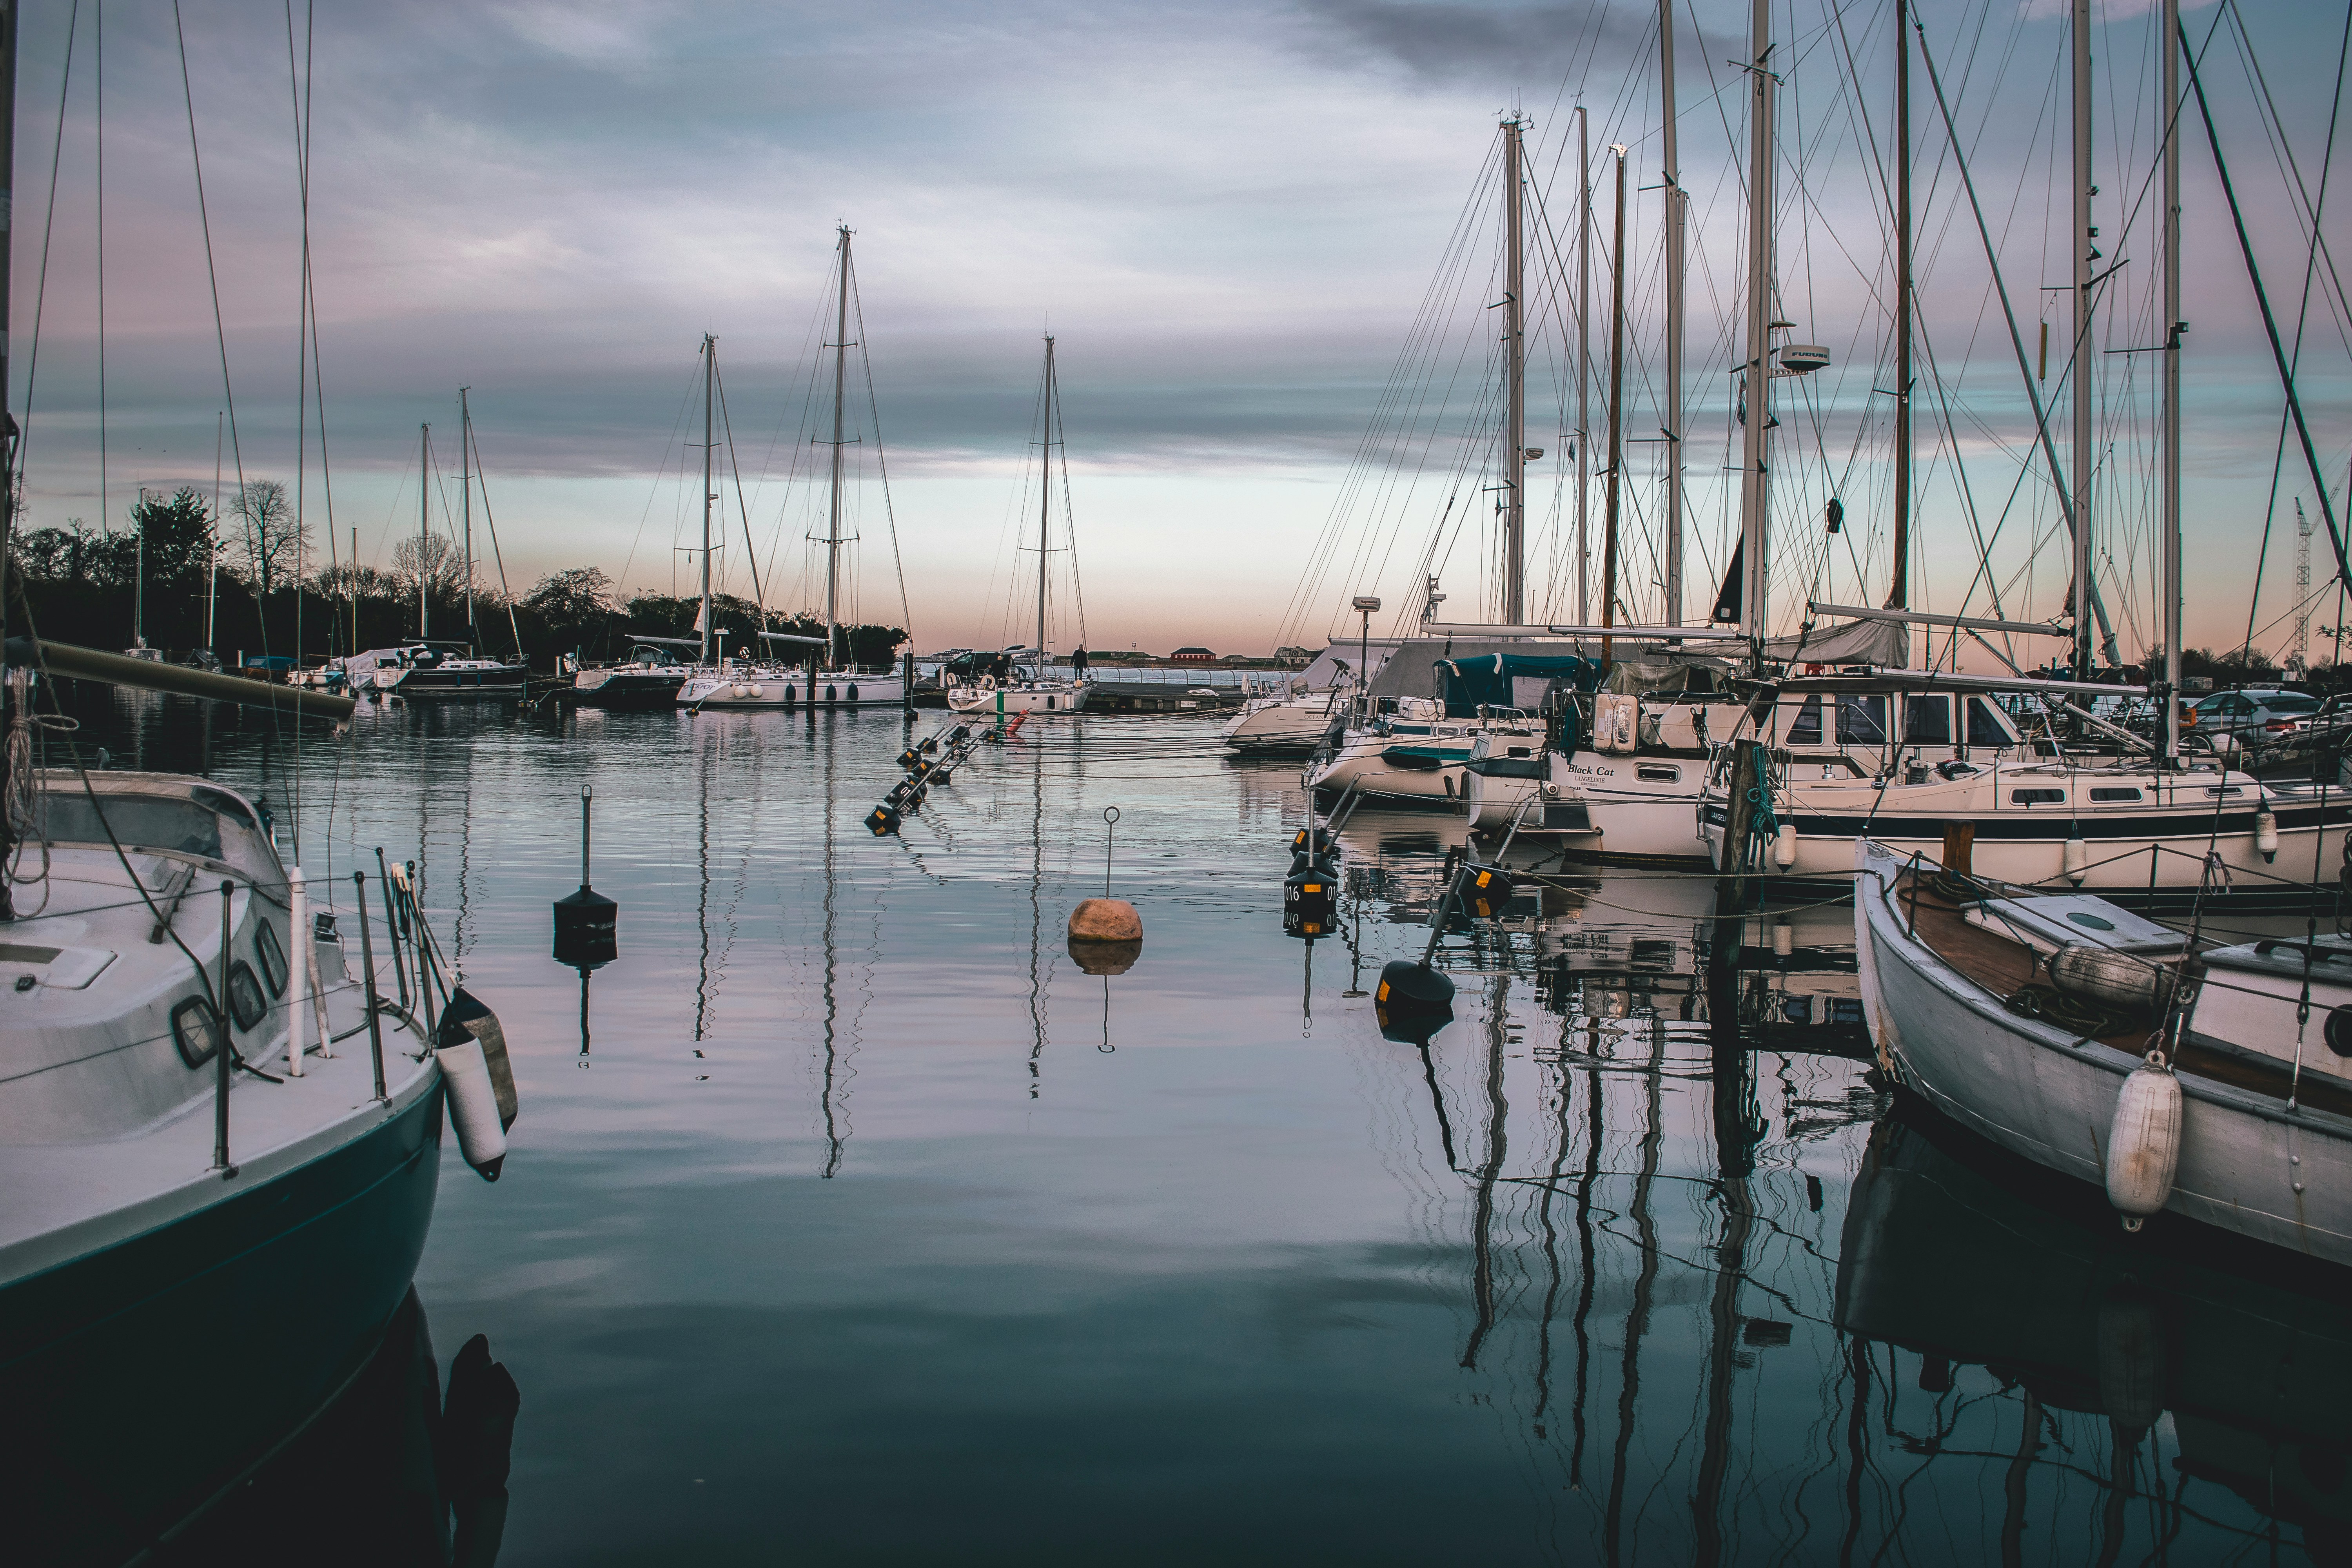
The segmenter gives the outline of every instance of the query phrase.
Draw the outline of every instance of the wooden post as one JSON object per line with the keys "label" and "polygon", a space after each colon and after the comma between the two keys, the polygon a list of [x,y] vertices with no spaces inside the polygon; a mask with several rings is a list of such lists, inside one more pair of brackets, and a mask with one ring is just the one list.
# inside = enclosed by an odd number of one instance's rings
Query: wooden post
{"label": "wooden post", "polygon": [[916,679],[916,662],[912,644],[909,642],[904,658],[902,688],[903,697],[903,712],[908,719],[911,720],[915,711],[914,689]]}
{"label": "wooden post", "polygon": [[1947,870],[1962,879],[1972,879],[1972,850],[1975,833],[1975,823],[1964,822],[1948,822],[1944,829],[1943,865]]}

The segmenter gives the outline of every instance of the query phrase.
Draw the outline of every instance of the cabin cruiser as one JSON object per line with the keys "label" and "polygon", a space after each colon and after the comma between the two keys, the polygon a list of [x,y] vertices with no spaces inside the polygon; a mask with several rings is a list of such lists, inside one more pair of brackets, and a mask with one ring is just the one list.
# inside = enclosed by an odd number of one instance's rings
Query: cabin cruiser
{"label": "cabin cruiser", "polygon": [[1325,690],[1254,698],[1221,731],[1225,746],[1245,755],[1310,755],[1331,741],[1334,731],[1343,725],[1351,701],[1350,688],[1338,684]]}
{"label": "cabin cruiser", "polygon": [[[307,889],[278,858],[267,817],[241,795],[199,778],[160,773],[37,771],[15,859],[14,917],[0,928],[0,1015],[8,1066],[0,1078],[0,1392],[13,1432],[11,1536],[26,1561],[131,1558],[228,1488],[331,1400],[365,1363],[408,1289],[434,1209],[443,1123],[445,1070],[423,1003],[406,1007],[368,983],[362,931],[307,904]],[[373,944],[379,963],[397,939],[379,922]]]}
{"label": "cabin cruiser", "polygon": [[407,644],[353,655],[344,660],[344,675],[351,692],[381,698],[396,695],[407,700],[520,698],[524,692],[528,673],[526,666],[474,657],[467,643],[420,640]]}
{"label": "cabin cruiser", "polygon": [[1527,763],[1550,742],[1551,727],[1543,715],[1563,713],[1570,695],[1591,688],[1601,667],[1584,658],[1508,650],[1433,660],[1434,697],[1373,696],[1369,718],[1346,730],[1337,748],[1310,761],[1305,783],[1313,790],[1335,795],[1351,790],[1361,796],[1388,803],[1458,809],[1467,796],[1467,767],[1475,756]]}

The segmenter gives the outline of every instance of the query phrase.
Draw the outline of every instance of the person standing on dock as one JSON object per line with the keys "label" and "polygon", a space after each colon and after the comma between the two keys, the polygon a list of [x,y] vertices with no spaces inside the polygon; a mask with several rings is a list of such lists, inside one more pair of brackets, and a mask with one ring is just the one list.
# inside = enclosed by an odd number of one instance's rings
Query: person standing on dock
{"label": "person standing on dock", "polygon": [[1075,679],[1084,679],[1088,668],[1088,657],[1086,649],[1081,646],[1076,649],[1071,657],[1071,664]]}

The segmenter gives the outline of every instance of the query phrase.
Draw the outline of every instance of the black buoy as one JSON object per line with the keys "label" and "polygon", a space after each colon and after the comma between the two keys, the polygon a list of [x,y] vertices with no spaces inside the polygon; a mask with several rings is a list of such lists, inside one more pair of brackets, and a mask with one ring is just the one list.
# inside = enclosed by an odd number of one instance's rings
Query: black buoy
{"label": "black buoy", "polygon": [[1516,891],[1508,877],[1500,868],[1474,866],[1465,868],[1462,894],[1465,903],[1475,918],[1493,918],[1499,915]]}
{"label": "black buoy", "polygon": [[1424,963],[1401,959],[1386,963],[1374,992],[1375,1008],[1385,1018],[1448,1011],[1456,988],[1449,976]]}
{"label": "black buoy", "polygon": [[1303,854],[1315,858],[1327,855],[1330,848],[1330,839],[1327,829],[1319,825],[1312,825],[1297,830],[1289,845],[1295,856]]}
{"label": "black buoy", "polygon": [[614,960],[617,955],[617,901],[595,892],[590,883],[590,865],[592,787],[583,785],[581,797],[583,813],[582,883],[577,892],[553,902],[553,956],[566,964],[592,967]]}
{"label": "black buoy", "polygon": [[1310,864],[1295,871],[1284,881],[1284,929],[1286,935],[1309,938],[1330,933],[1336,910],[1336,890],[1329,867]]}
{"label": "black buoy", "polygon": [[903,769],[912,768],[919,759],[919,754],[916,749],[910,747],[901,752],[898,760],[898,764]]}
{"label": "black buoy", "polygon": [[1433,1036],[1454,1020],[1450,1007],[1442,1007],[1433,1012],[1393,1014],[1387,1009],[1376,1005],[1376,1016],[1383,1039],[1426,1047]]}
{"label": "black buoy", "polygon": [[897,833],[901,820],[900,813],[888,803],[877,805],[865,820],[866,825],[874,836],[880,837]]}

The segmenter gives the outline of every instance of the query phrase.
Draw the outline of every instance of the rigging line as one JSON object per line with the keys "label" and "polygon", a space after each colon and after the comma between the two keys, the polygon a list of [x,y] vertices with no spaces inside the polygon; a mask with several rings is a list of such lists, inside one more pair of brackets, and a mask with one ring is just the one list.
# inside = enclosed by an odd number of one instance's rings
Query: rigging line
{"label": "rigging line", "polygon": [[623,587],[633,566],[635,555],[642,542],[642,536],[649,521],[652,508],[661,492],[671,451],[677,447],[678,432],[682,428],[693,399],[694,384],[700,375],[699,352],[687,381],[662,458],[661,466],[655,476],[630,551],[625,556],[620,582],[615,584],[616,590]]}
{"label": "rigging line", "polygon": [[897,578],[900,592],[903,624],[901,628],[911,643],[913,621],[904,573],[903,559],[895,523],[895,503],[891,496],[887,469],[887,449],[882,438],[878,416],[878,399],[874,384],[866,331],[862,314],[862,294],[856,283],[853,266],[851,279],[852,304],[858,321],[858,342],[868,396],[870,426],[873,432],[874,450],[886,512],[886,528],[890,539]]}
{"label": "rigging line", "polygon": [[[2078,525],[2071,500],[2058,477],[2066,472],[2058,460],[2038,389],[2032,376],[1998,258],[1957,132],[1923,26],[1915,21],[1922,58],[1987,255],[2021,375],[2024,383],[2041,441],[2053,479],[2053,493],[2071,531]],[[2095,583],[2084,587],[2099,622],[2110,663],[2117,663],[2113,632]]]}
{"label": "rigging line", "polygon": [[59,103],[53,145],[50,185],[47,200],[27,367],[24,420],[15,444],[12,498],[22,490],[37,380],[47,268],[61,156],[62,138],[69,93],[73,48],[78,33],[79,0],[75,2],[69,14],[68,33],[61,73]]}
{"label": "rigging line", "polygon": [[514,597],[503,569],[502,556],[496,531],[494,514],[488,495],[478,447],[478,437],[475,428],[468,424],[466,434],[474,470],[474,478],[483,498],[486,521],[493,549],[494,563],[499,574],[501,596],[509,612],[510,626],[519,663],[528,663],[520,640]]}
{"label": "rigging line", "polygon": [[[104,201],[103,0],[93,0],[94,110],[96,175],[96,272],[97,376],[100,528],[110,535],[112,523],[107,508],[108,427],[106,355],[106,289]],[[140,530],[140,542],[143,550],[143,528]]]}
{"label": "rigging line", "polygon": [[[2329,186],[2333,154],[2342,100],[2347,51],[2352,53],[2352,5],[2348,5],[2342,37],[2316,202],[2312,204],[2312,241],[2308,251],[2293,349],[2289,360],[2291,371],[2299,372],[2300,359],[2320,249],[2321,224]],[[2242,654],[2250,654],[2283,468],[2289,416],[2283,406],[2274,451],[2273,468],[2261,549],[2258,554]],[[2242,20],[2238,30],[2248,61],[2253,64],[2250,40],[2245,38]]]}
{"label": "rigging line", "polygon": [[[731,420],[729,416],[722,374],[717,368],[714,350],[712,374],[717,389],[721,427],[730,459],[730,468],[736,493],[744,538],[744,552],[751,572],[761,630],[768,630],[768,615],[756,554],[750,539],[751,521],[744,497],[736,449],[731,437]],[[752,651],[763,655],[767,650],[761,647]]]}
{"label": "rigging line", "polygon": [[[2308,213],[2316,252],[2326,258],[2327,277],[2334,283],[2338,307],[2352,312],[2352,298],[2347,298],[2336,270],[2331,248],[2327,247],[2319,225],[2319,209],[2313,203],[2274,102],[2235,0],[2230,0],[2223,12],[2230,19],[2243,58],[2252,71],[2271,123],[2277,127],[2277,146],[2284,154],[2300,202],[2299,221]],[[2323,166],[2322,191],[2324,199],[2326,171]],[[2331,107],[2331,131],[2336,110]]]}
{"label": "rigging line", "polygon": [[[193,103],[193,88],[187,59],[180,0],[173,0],[175,34],[191,144],[192,158],[216,337],[223,374],[224,389],[233,463],[236,472],[240,508],[252,505],[243,467],[216,266],[209,226],[208,206],[205,194],[199,142]],[[269,657],[268,631],[266,613],[260,616],[264,658]],[[264,596],[257,591],[257,611]]]}
{"label": "rigging line", "polygon": [[2269,300],[2205,96],[2196,54],[2182,26],[2179,40],[2188,64],[2191,89],[2198,103],[2218,173],[2265,328],[2266,334],[2317,495],[2317,500],[2336,560],[2338,574],[2352,582],[2352,563],[2347,563],[2345,542],[2304,415],[2291,366],[2287,363]]}

